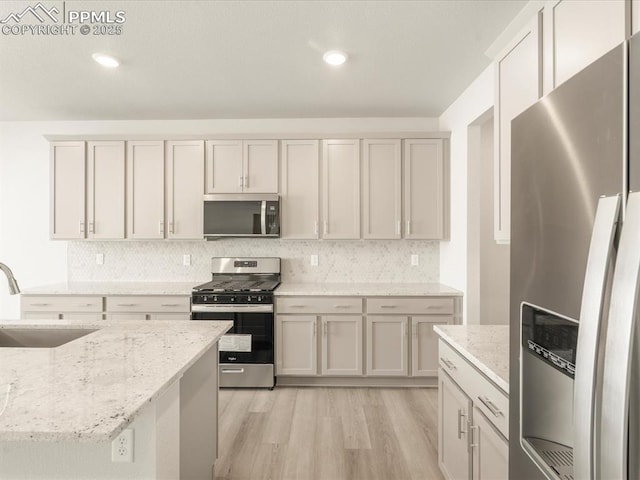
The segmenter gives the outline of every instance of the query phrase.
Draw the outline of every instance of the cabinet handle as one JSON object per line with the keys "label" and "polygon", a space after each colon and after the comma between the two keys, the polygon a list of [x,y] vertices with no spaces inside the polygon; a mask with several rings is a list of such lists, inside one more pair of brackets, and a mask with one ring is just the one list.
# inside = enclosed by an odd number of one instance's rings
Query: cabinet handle
{"label": "cabinet handle", "polygon": [[315,221],[314,224],[314,231],[315,235],[318,235],[319,233],[319,228],[318,221]]}
{"label": "cabinet handle", "polygon": [[478,432],[478,440],[479,438],[479,426],[477,425],[471,425],[469,428],[470,433],[469,438],[469,446],[470,448],[474,448],[479,447],[479,443],[475,442],[474,444],[474,430]]}
{"label": "cabinet handle", "polygon": [[430,305],[425,308],[428,310],[441,310],[445,307],[441,305]]}
{"label": "cabinet handle", "polygon": [[411,233],[411,221],[409,220],[407,220],[407,235],[410,235]]}
{"label": "cabinet handle", "polygon": [[134,303],[129,303],[131,304],[117,304],[117,306],[124,307],[132,307],[138,305]]}
{"label": "cabinet handle", "polygon": [[486,397],[481,396],[477,396],[478,400],[487,407],[490,411],[495,417],[503,416],[503,412],[490,400]]}
{"label": "cabinet handle", "polygon": [[440,361],[448,368],[451,370],[455,370],[458,368],[452,362],[447,359],[440,357]]}
{"label": "cabinet handle", "polygon": [[81,221],[80,223],[79,221],[79,233],[84,234],[85,232],[85,223]]}
{"label": "cabinet handle", "polygon": [[402,221],[398,220],[396,226],[396,234],[399,235],[401,234],[401,222]]}
{"label": "cabinet handle", "polygon": [[418,331],[418,326],[419,325],[415,324],[412,326],[413,330],[413,337],[417,337]]}
{"label": "cabinet handle", "polygon": [[313,337],[315,340],[317,328],[317,322],[318,321],[314,320],[313,325]]}
{"label": "cabinet handle", "polygon": [[174,232],[174,222],[169,222],[169,233],[173,234]]}
{"label": "cabinet handle", "polygon": [[244,187],[247,188],[249,187],[249,183],[248,176],[244,176],[243,179],[244,177]]}
{"label": "cabinet handle", "polygon": [[47,303],[32,303],[31,306],[36,306],[41,307],[48,306],[51,304]]}
{"label": "cabinet handle", "polygon": [[176,303],[175,303],[171,304],[161,304],[161,307],[176,307],[180,305]]}
{"label": "cabinet handle", "polygon": [[89,233],[95,233],[95,226],[94,222],[89,222]]}
{"label": "cabinet handle", "polygon": [[159,232],[161,235],[164,234],[164,223],[165,222],[161,221],[159,223]]}
{"label": "cabinet handle", "polygon": [[295,305],[290,305],[290,308],[304,308],[305,306],[306,305],[301,305],[297,304]]}
{"label": "cabinet handle", "polygon": [[324,337],[327,337],[328,330],[328,326],[327,321],[323,321],[323,333]]}
{"label": "cabinet handle", "polygon": [[381,305],[381,308],[386,309],[393,309],[397,308],[397,305]]}
{"label": "cabinet handle", "polygon": [[342,305],[338,304],[333,306],[335,307],[333,308],[342,309],[347,309],[352,307],[349,305]]}
{"label": "cabinet handle", "polygon": [[73,306],[78,307],[89,307],[93,305],[94,304],[89,303],[86,303],[82,304],[76,304]]}
{"label": "cabinet handle", "polygon": [[240,176],[239,179],[239,186],[241,190],[243,186],[243,176]]}
{"label": "cabinet handle", "polygon": [[324,233],[325,235],[328,234],[329,229],[328,228],[328,221],[324,221]]}
{"label": "cabinet handle", "polygon": [[407,338],[408,338],[409,330],[407,327],[407,324],[403,322],[402,327],[404,336]]}
{"label": "cabinet handle", "polygon": [[458,430],[457,435],[458,433],[458,439],[462,439],[462,435],[466,433],[462,428],[465,422],[463,420],[466,416],[463,410],[462,409],[458,409]]}

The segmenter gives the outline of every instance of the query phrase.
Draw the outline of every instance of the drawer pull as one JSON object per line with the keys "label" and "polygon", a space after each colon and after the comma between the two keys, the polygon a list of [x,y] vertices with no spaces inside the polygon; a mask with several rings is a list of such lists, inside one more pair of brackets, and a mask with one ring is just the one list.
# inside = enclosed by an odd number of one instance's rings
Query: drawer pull
{"label": "drawer pull", "polygon": [[381,305],[381,308],[386,309],[393,309],[397,308],[397,305]]}
{"label": "drawer pull", "polygon": [[352,307],[349,305],[334,305],[334,308],[341,309],[347,309]]}
{"label": "drawer pull", "polygon": [[162,307],[177,307],[180,305],[176,303],[171,303],[173,304],[161,304]]}
{"label": "drawer pull", "polygon": [[32,303],[31,306],[35,306],[40,307],[48,306],[51,304],[47,303]]}
{"label": "drawer pull", "polygon": [[466,433],[462,428],[465,423],[464,420],[466,416],[463,410],[462,409],[458,409],[458,439],[462,439],[462,435]]}
{"label": "drawer pull", "polygon": [[455,364],[447,359],[440,357],[440,361],[448,368],[451,370],[456,370],[457,368]]}
{"label": "drawer pull", "polygon": [[441,310],[445,307],[441,305],[430,305],[426,307],[428,311],[429,310]]}
{"label": "drawer pull", "polygon": [[492,414],[496,417],[503,416],[503,412],[490,400],[486,397],[480,396],[478,396],[478,400],[488,408]]}
{"label": "drawer pull", "polygon": [[128,304],[117,304],[117,306],[122,307],[132,307],[138,305],[134,303],[130,303]]}
{"label": "drawer pull", "polygon": [[290,308],[304,308],[307,306],[303,305],[295,304],[294,305],[290,305]]}
{"label": "drawer pull", "polygon": [[221,373],[230,374],[240,374],[244,373],[244,368],[223,368],[222,370],[221,368]]}
{"label": "drawer pull", "polygon": [[76,304],[73,306],[78,307],[90,307],[94,305],[91,303],[84,303],[82,304]]}

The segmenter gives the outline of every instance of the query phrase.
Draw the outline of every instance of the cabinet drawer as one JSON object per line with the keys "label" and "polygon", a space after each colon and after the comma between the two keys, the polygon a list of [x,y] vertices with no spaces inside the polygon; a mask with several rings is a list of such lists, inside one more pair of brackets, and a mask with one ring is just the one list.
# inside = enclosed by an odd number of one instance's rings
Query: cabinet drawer
{"label": "cabinet drawer", "polygon": [[61,295],[41,296],[35,296],[23,295],[21,298],[21,308],[23,312],[102,312],[102,296],[66,296]]}
{"label": "cabinet drawer", "polygon": [[509,435],[508,429],[509,405],[508,397],[494,384],[445,342],[440,339],[439,344],[439,364],[466,393],[472,399],[474,406],[481,410],[500,432],[508,439]]}
{"label": "cabinet drawer", "polygon": [[353,314],[363,313],[362,298],[342,297],[282,297],[276,299],[276,305],[277,313],[289,313],[338,314]]}
{"label": "cabinet drawer", "polygon": [[453,314],[454,308],[454,302],[453,298],[433,298],[427,297],[409,298],[387,297],[385,298],[367,298],[367,313],[376,314]]}
{"label": "cabinet drawer", "polygon": [[158,312],[160,313],[190,312],[190,297],[186,296],[112,296],[106,298],[106,312]]}

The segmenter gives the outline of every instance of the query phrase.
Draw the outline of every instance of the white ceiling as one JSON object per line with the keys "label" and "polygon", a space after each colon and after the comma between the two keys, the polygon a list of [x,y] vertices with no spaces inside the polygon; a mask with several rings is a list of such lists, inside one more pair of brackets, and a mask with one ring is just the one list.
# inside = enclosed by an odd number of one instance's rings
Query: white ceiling
{"label": "white ceiling", "polygon": [[[127,18],[121,35],[20,36],[0,35],[0,120],[82,120],[341,117],[438,117],[491,61],[483,53],[525,5],[527,0],[303,1],[81,1],[41,1],[46,8],[56,6],[61,10],[124,10]],[[321,54],[328,49],[342,49],[350,55],[348,63],[339,68],[325,66]],[[107,70],[92,62],[91,54],[98,51],[112,54],[122,61],[117,70]],[[17,2],[0,1],[0,21],[38,0]],[[21,23],[34,23],[25,16]]]}

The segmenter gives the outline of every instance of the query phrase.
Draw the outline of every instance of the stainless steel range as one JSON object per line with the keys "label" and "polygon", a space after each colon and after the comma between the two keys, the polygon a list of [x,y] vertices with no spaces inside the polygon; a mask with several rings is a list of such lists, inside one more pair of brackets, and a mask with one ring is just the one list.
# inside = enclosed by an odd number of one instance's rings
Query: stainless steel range
{"label": "stainless steel range", "polygon": [[275,384],[274,367],[274,325],[273,292],[280,282],[280,258],[275,257],[251,258],[231,258],[213,257],[212,262],[212,281],[195,287],[192,292],[192,320],[231,320],[234,324],[231,330],[220,339],[219,346],[220,353],[219,378],[220,387],[260,387],[273,388]]}

